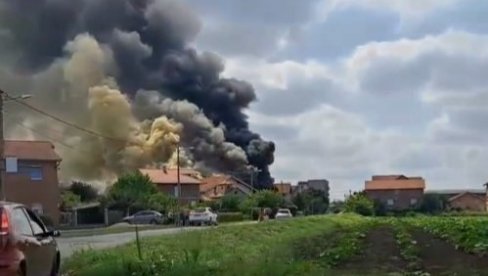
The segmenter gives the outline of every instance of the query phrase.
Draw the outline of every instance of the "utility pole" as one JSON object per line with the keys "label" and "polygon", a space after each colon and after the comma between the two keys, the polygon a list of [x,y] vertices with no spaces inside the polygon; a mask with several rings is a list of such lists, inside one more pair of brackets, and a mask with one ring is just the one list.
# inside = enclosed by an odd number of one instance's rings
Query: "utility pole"
{"label": "utility pole", "polygon": [[176,148],[177,166],[177,192],[178,190],[177,207],[178,212],[177,215],[177,224],[180,225],[181,225],[181,201],[181,190],[180,171],[180,146],[179,141]]}
{"label": "utility pole", "polygon": [[4,128],[4,97],[8,97],[9,100],[13,100],[15,101],[27,99],[31,97],[31,95],[23,95],[16,97],[11,97],[6,94],[1,88],[0,91],[0,198],[3,202],[7,200],[6,195],[6,185],[5,180],[6,166],[5,151]]}

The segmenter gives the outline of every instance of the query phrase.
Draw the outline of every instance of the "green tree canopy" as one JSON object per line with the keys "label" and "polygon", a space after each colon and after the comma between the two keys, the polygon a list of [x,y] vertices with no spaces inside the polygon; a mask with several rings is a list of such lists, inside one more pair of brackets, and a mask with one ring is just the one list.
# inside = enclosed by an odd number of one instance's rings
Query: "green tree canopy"
{"label": "green tree canopy", "polygon": [[238,195],[228,194],[230,195],[226,195],[220,199],[220,208],[222,211],[231,212],[235,212],[239,211],[239,207],[242,201],[241,197],[237,196]]}
{"label": "green tree canopy", "polygon": [[328,210],[329,204],[329,199],[327,194],[322,191],[313,189],[309,189],[297,194],[292,200],[299,210],[305,211],[308,214],[319,214],[324,213]]}
{"label": "green tree canopy", "polygon": [[170,211],[175,209],[177,205],[177,200],[174,198],[160,192],[156,192],[156,193],[150,195],[148,198],[147,204],[148,204],[147,208],[151,209],[156,210],[163,213],[167,213]]}
{"label": "green tree canopy", "polygon": [[63,191],[61,194],[61,204],[60,209],[64,211],[68,211],[72,208],[79,204],[81,201],[79,196],[68,190],[67,191]]}
{"label": "green tree canopy", "polygon": [[98,193],[96,189],[92,186],[83,182],[75,181],[69,186],[68,190],[75,194],[79,196],[81,201],[84,202],[88,202],[95,201],[98,197]]}
{"label": "green tree canopy", "polygon": [[445,210],[448,204],[447,198],[445,196],[436,194],[424,194],[421,204],[419,208],[421,212],[435,214],[435,213],[439,213]]}
{"label": "green tree canopy", "polygon": [[345,201],[345,211],[348,212],[352,212],[365,216],[370,216],[374,215],[374,202],[369,199],[362,193],[356,193],[352,195]]}
{"label": "green tree canopy", "polygon": [[108,191],[108,199],[112,206],[123,208],[129,212],[129,208],[136,207],[145,208],[151,195],[158,193],[156,186],[153,184],[148,176],[138,171],[126,174],[120,177]]}

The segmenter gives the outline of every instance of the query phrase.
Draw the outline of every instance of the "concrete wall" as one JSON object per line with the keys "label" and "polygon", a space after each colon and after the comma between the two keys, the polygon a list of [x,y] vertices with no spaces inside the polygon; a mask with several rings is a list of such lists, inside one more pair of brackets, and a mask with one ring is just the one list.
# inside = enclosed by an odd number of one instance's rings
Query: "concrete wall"
{"label": "concrete wall", "polygon": [[[401,210],[407,209],[419,206],[421,202],[423,195],[423,189],[411,189],[409,190],[367,190],[365,191],[368,198],[372,200],[378,200],[383,203],[384,203],[386,207],[390,209]],[[388,205],[388,200],[393,199],[393,205],[391,206]],[[416,199],[416,203],[414,205],[410,204],[412,199]]]}
{"label": "concrete wall", "polygon": [[43,214],[49,216],[57,227],[60,213],[58,207],[60,203],[60,195],[58,177],[58,171],[56,162],[34,161],[18,161],[29,166],[42,166],[42,180],[36,181],[30,179],[30,176],[17,173],[5,173],[5,192],[7,201],[17,202],[24,204],[30,208],[32,208],[34,204],[40,204],[43,210]]}

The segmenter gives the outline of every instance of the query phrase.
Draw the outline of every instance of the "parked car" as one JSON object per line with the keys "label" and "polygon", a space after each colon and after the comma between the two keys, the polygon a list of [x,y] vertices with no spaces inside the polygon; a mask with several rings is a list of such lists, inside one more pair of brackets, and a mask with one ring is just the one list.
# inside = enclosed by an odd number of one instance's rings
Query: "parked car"
{"label": "parked car", "polygon": [[218,215],[216,213],[212,212],[211,208],[207,207],[202,207],[204,208],[198,208],[194,210],[190,211],[189,217],[189,221],[190,225],[216,225],[218,224],[217,219]]}
{"label": "parked car", "polygon": [[39,217],[31,210],[20,204],[7,202],[0,202],[0,275],[44,276],[53,275],[58,275],[60,262],[60,253],[55,238],[61,234],[52,228],[48,229]]}
{"label": "parked car", "polygon": [[145,211],[140,211],[130,216],[124,217],[122,222],[126,222],[130,224],[162,224],[164,220],[164,216],[159,212],[152,210],[143,210]]}
{"label": "parked car", "polygon": [[290,213],[292,212],[288,209],[278,209],[278,210],[275,216],[275,219],[282,219],[291,218],[294,216]]}

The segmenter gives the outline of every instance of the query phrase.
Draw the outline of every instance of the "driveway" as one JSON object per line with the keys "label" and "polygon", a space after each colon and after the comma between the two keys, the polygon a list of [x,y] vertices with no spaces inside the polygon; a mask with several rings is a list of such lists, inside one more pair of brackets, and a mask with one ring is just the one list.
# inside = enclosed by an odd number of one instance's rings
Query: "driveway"
{"label": "driveway", "polygon": [[[135,232],[124,232],[126,233],[108,234],[91,236],[75,237],[69,237],[65,238],[61,237],[57,238],[58,244],[62,258],[66,258],[72,255],[76,251],[84,249],[103,249],[125,244],[135,240]],[[140,237],[147,237],[177,233],[185,231],[193,231],[207,228],[205,227],[187,227],[185,228],[174,228],[139,231]]]}

